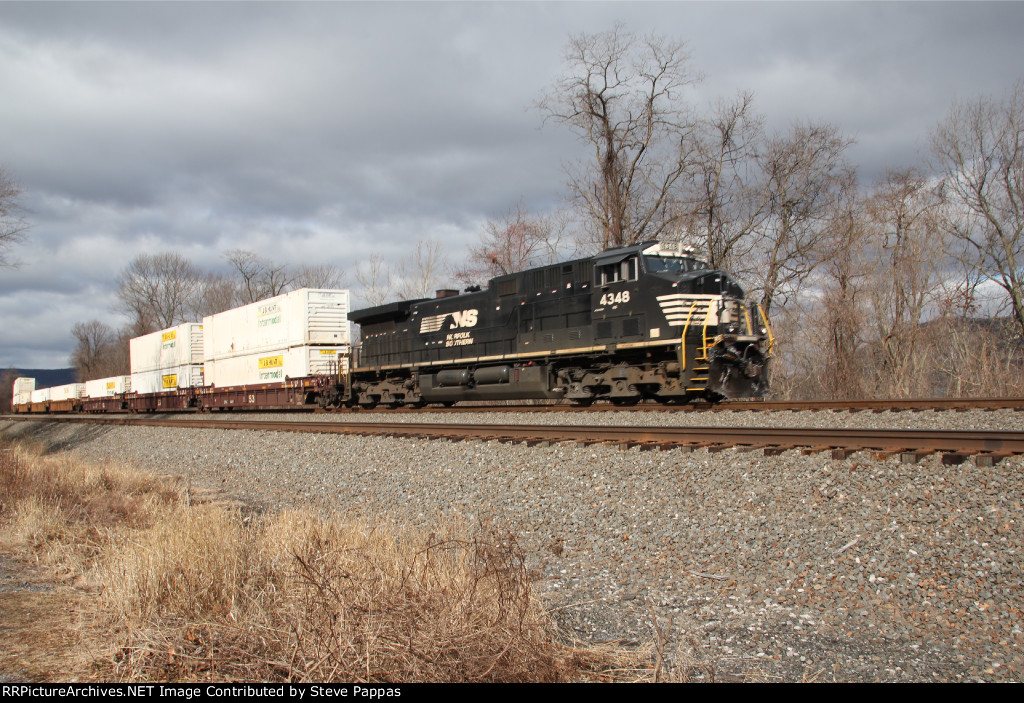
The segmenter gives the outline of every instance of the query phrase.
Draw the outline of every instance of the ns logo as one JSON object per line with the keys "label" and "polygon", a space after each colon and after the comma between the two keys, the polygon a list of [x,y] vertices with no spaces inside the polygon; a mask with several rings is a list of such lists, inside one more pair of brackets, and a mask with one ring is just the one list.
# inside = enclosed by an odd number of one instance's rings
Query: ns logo
{"label": "ns logo", "polygon": [[422,318],[420,325],[420,333],[431,333],[440,331],[444,325],[446,320],[450,317],[453,329],[475,327],[478,321],[478,309],[470,309],[456,312],[448,313]]}
{"label": "ns logo", "polygon": [[478,310],[474,309],[473,309],[451,313],[453,324],[455,328],[473,327],[477,324]]}

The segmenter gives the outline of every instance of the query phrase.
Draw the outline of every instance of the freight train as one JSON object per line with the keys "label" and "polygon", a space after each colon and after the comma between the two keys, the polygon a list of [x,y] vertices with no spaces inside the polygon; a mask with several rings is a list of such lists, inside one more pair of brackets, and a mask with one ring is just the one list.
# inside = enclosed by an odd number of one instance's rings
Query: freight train
{"label": "freight train", "polygon": [[[764,396],[768,392],[767,370],[774,342],[768,322],[758,305],[745,303],[743,290],[728,272],[712,269],[686,248],[653,241],[605,251],[597,255],[492,278],[486,288],[438,292],[437,297],[391,303],[350,312],[347,319],[361,326],[361,344],[356,354],[340,347],[330,372],[267,383],[256,382],[230,386],[204,385],[162,393],[121,393],[90,407],[84,400],[76,410],[230,409],[235,408],[421,406],[429,404],[452,405],[460,401],[565,400],[581,406],[604,400],[627,407],[647,398],[662,403]],[[46,411],[34,403],[17,411]]]}

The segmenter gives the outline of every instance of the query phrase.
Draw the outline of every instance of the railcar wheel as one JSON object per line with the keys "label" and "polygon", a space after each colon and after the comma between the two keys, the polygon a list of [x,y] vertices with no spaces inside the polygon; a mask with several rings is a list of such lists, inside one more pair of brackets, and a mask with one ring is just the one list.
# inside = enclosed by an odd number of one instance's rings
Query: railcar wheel
{"label": "railcar wheel", "polygon": [[572,405],[576,407],[589,407],[593,404],[594,400],[593,398],[572,398],[571,401]]}
{"label": "railcar wheel", "polygon": [[630,397],[612,398],[612,403],[619,407],[630,407],[634,406],[638,404],[641,398],[637,397]]}

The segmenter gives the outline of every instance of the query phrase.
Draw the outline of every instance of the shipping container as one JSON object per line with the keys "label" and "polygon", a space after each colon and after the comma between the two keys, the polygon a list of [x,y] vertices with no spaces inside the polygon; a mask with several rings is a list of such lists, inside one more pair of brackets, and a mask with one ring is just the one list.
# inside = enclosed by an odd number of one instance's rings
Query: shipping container
{"label": "shipping container", "polygon": [[213,315],[204,318],[204,362],[245,356],[312,345],[346,345],[350,342],[348,317],[349,309],[349,294],[348,290],[313,289],[303,288],[289,293]]}
{"label": "shipping container", "polygon": [[130,340],[130,366],[132,374],[148,372],[183,366],[199,364],[203,363],[203,325],[198,323],[185,323],[180,325],[139,337]]}
{"label": "shipping container", "polygon": [[53,402],[78,399],[84,397],[85,389],[85,385],[80,383],[73,383],[50,388],[50,401]]}
{"label": "shipping container", "polygon": [[20,377],[15,379],[13,386],[13,394],[12,403],[15,405],[22,405],[30,403],[32,393],[35,389],[35,379],[27,377]]}
{"label": "shipping container", "polygon": [[32,391],[31,396],[31,403],[45,403],[50,401],[50,388],[46,388],[42,389],[37,389]]}
{"label": "shipping container", "polygon": [[107,378],[88,381],[85,384],[85,397],[90,398],[101,398],[129,392],[131,389],[131,376],[116,376]]}
{"label": "shipping container", "polygon": [[205,379],[207,384],[220,388],[244,385],[278,383],[286,380],[320,375],[337,376],[340,366],[342,371],[347,371],[348,346],[302,346],[268,352],[215,360],[208,360],[205,364]]}
{"label": "shipping container", "polygon": [[131,374],[130,385],[132,392],[139,394],[161,393],[176,390],[180,388],[190,388],[204,386],[203,365],[184,365],[175,367]]}

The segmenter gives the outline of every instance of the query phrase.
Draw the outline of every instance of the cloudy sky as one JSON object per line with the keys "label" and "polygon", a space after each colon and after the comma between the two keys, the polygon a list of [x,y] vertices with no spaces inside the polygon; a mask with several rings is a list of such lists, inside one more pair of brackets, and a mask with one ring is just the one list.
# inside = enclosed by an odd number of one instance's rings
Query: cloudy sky
{"label": "cloudy sky", "polygon": [[72,348],[71,325],[96,318],[118,327],[112,280],[138,253],[176,251],[206,270],[226,270],[223,251],[242,247],[279,261],[332,263],[347,271],[347,283],[355,288],[354,269],[374,251],[394,262],[420,239],[439,239],[453,260],[461,257],[487,219],[499,217],[520,201],[537,213],[560,206],[565,196],[564,164],[580,155],[582,147],[566,129],[543,122],[533,105],[561,72],[568,36],[608,30],[618,22],[637,34],[656,32],[687,41],[694,68],[706,77],[689,95],[695,106],[751,89],[769,128],[784,128],[796,120],[832,121],[857,142],[848,154],[867,182],[885,169],[918,163],[930,131],[956,99],[1001,94],[1024,75],[1024,3],[740,3],[641,2],[449,3],[20,3],[0,0],[0,164],[18,179],[33,227],[26,242],[12,252],[22,267],[0,270],[0,367],[65,367]]}

